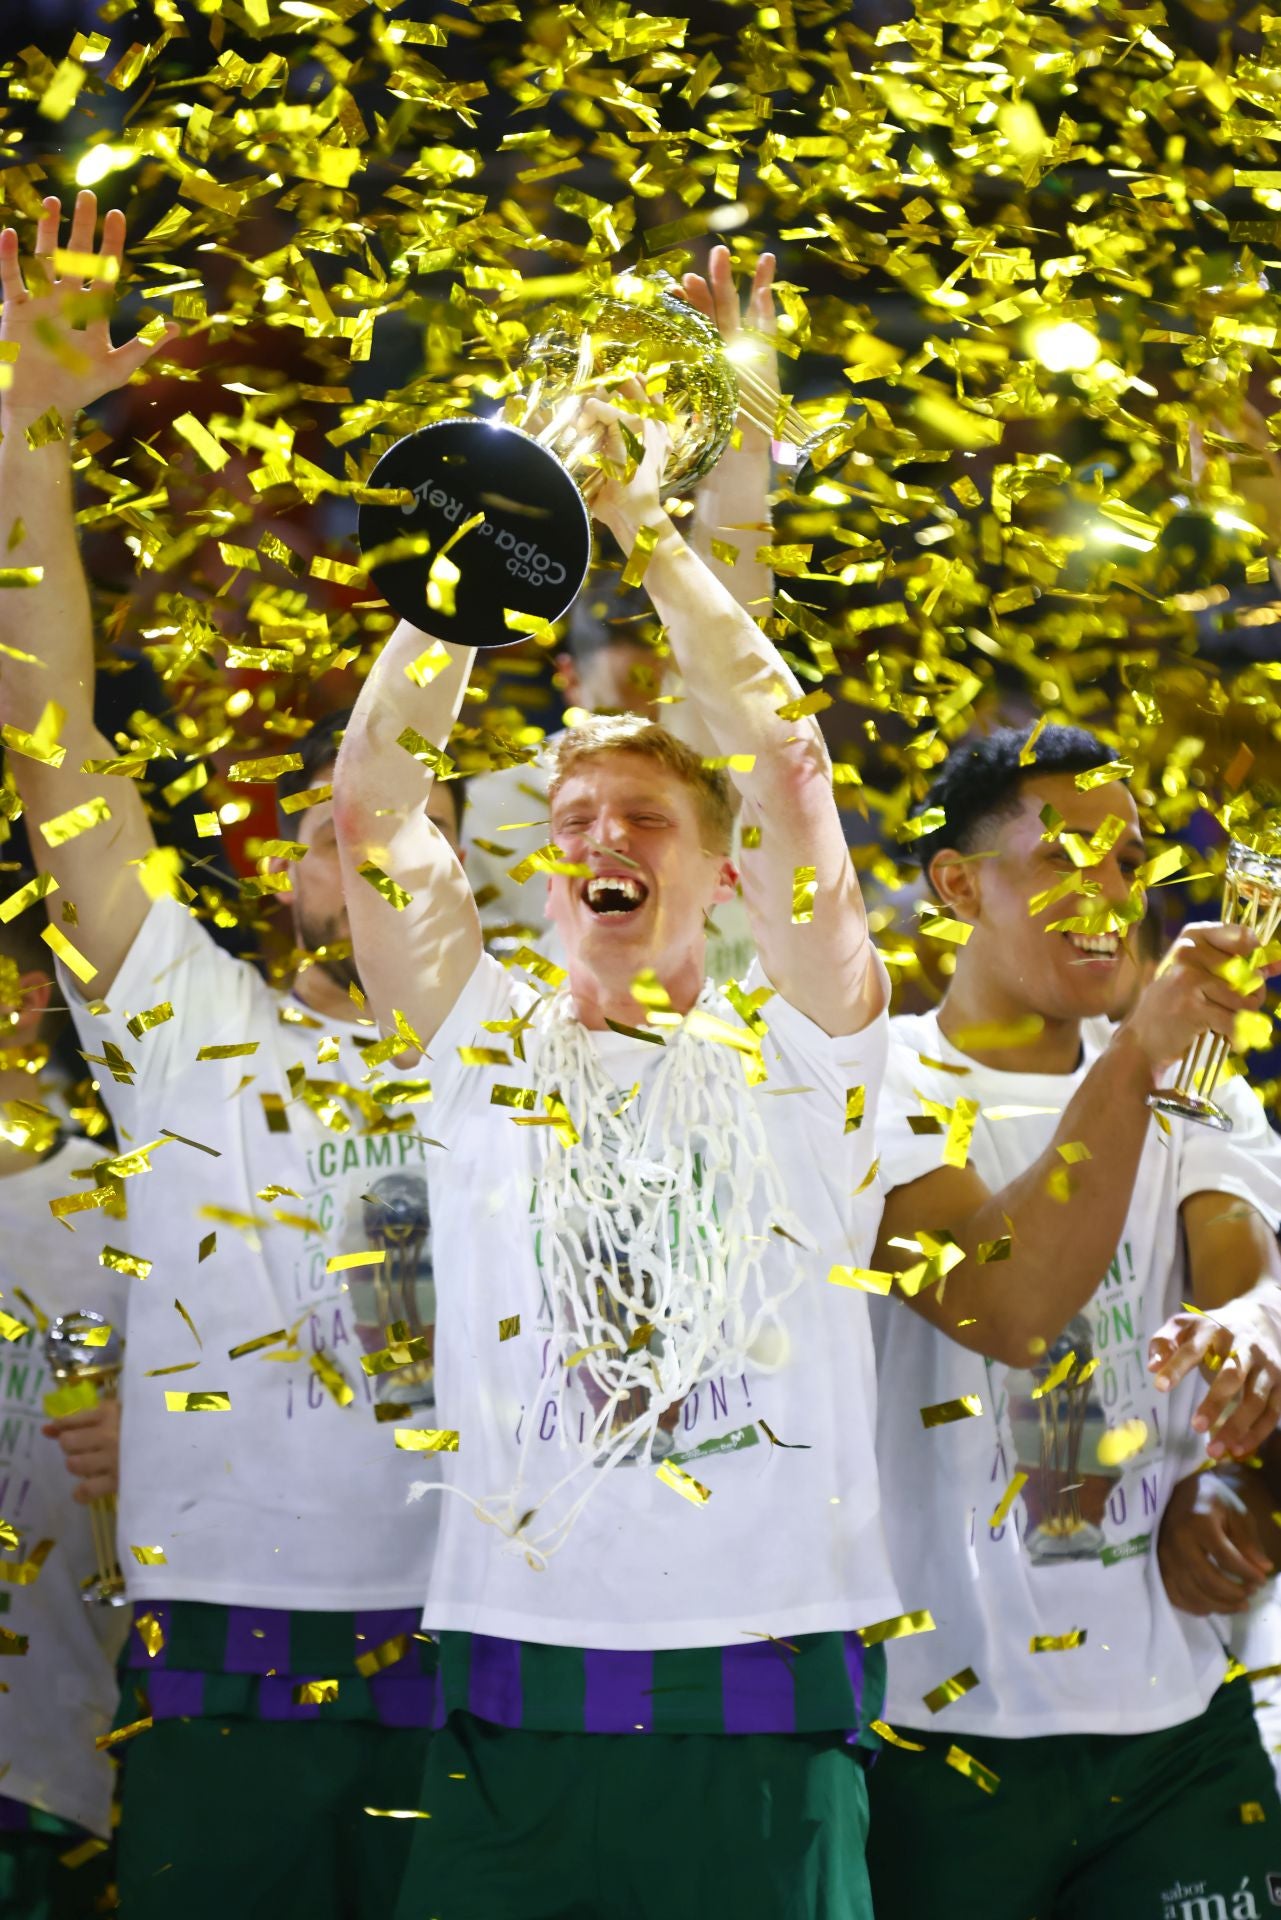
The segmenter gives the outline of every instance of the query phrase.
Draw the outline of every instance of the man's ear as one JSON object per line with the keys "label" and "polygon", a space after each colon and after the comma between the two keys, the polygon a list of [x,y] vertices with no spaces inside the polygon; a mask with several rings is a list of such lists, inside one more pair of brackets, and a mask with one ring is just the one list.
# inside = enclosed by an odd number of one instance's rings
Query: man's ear
{"label": "man's ear", "polygon": [[720,862],[714,896],[714,904],[719,905],[726,904],[736,896],[740,877],[738,869],[733,860],[727,856]]}
{"label": "man's ear", "polygon": [[954,849],[944,848],[934,855],[927,869],[927,877],[938,899],[960,919],[972,923],[977,921],[981,912],[981,861]]}
{"label": "man's ear", "polygon": [[561,693],[564,705],[568,707],[580,705],[581,687],[581,679],[576,661],[570,651],[562,651],[554,656],[555,672],[555,682]]}

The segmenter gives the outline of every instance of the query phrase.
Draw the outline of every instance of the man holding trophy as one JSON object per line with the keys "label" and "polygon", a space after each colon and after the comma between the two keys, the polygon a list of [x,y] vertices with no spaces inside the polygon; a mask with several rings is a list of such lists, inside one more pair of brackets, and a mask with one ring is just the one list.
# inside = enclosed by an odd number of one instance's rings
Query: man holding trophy
{"label": "man holding trophy", "polygon": [[[870,1142],[883,1063],[885,989],[835,805],[825,743],[779,653],[681,539],[662,504],[670,448],[697,442],[705,377],[686,385],[670,434],[655,398],[622,380],[648,370],[644,353],[620,366],[609,325],[600,330],[620,406],[595,395],[599,363],[578,364],[545,404],[602,520],[643,574],[692,704],[716,746],[711,765],[652,722],[594,719],[564,736],[551,771],[549,843],[540,856],[568,967],[527,985],[483,953],[478,916],[459,863],[425,813],[432,759],[415,742],[445,736],[469,660],[456,646],[425,685],[406,644],[388,642],[367,681],[338,757],[335,804],[355,958],[379,1020],[431,1063],[438,1316],[436,1429],[421,1438],[446,1464],[442,1511],[423,1624],[441,1639],[441,1696],[401,1919],[577,1910],[854,1920],[870,1913],[863,1859],[866,1796],[858,1744],[877,1708],[883,1647],[900,1611],[885,1556],[872,1450],[874,1396],[866,1297],[825,1279],[868,1258],[877,1210]],[[444,535],[459,607],[494,549],[482,517],[523,507],[545,552],[560,538],[520,480],[500,484],[473,445],[455,441],[449,494],[465,506],[455,526],[424,531],[416,591],[424,606]],[[704,986],[704,915],[735,888],[729,787],[726,760],[743,803],[742,882],[760,963],[726,998]],[[685,1808],[654,1844],[631,1844],[638,1809]],[[496,598],[477,638],[511,639],[511,598]]]}
{"label": "man holding trophy", "polygon": [[[887,1197],[875,1266],[897,1273],[904,1296],[877,1324],[880,1463],[894,1570],[907,1606],[930,1608],[937,1631],[895,1645],[886,1716],[918,1750],[886,1749],[872,1778],[872,1874],[878,1920],[908,1920],[946,1909],[957,1887],[981,1884],[990,1920],[1262,1915],[1281,1867],[1281,1807],[1244,1684],[1224,1685],[1226,1654],[1209,1621],[1174,1612],[1156,1558],[1161,1517],[1178,1481],[1208,1459],[1249,1456],[1276,1424],[1281,1405],[1281,1270],[1274,1234],[1281,1216],[1281,1147],[1242,1077],[1218,1087],[1217,1126],[1161,1119],[1181,1057],[1227,1047],[1239,1015],[1258,1009],[1273,961],[1250,967],[1269,922],[1192,925],[1138,997],[1131,928],[1144,909],[1145,855],[1134,798],[1109,768],[1110,750],[1082,729],[1000,730],[954,749],[926,799],[946,817],[922,842],[922,861],[938,900],[970,930],[940,1009],[894,1020],[879,1144]],[[1208,1394],[1195,1369],[1204,1355],[1216,1369]],[[919,1845],[897,1844],[907,1822]]]}

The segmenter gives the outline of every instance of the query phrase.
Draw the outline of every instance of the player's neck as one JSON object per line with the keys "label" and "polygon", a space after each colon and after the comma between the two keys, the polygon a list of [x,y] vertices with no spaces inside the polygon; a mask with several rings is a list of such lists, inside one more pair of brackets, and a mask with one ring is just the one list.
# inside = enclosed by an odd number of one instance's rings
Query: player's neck
{"label": "player's neck", "polygon": [[[1081,1019],[1059,1019],[1033,1013],[978,969],[960,966],[939,1009],[939,1024],[944,1037],[976,1062],[1002,1072],[1053,1075],[1073,1074],[1079,1064],[1081,1052]],[[1042,1023],[1038,1031],[1031,1031],[1038,1017]]]}
{"label": "player's neck", "polygon": [[326,1019],[352,1022],[361,1017],[362,1010],[351,997],[347,987],[338,983],[320,965],[313,965],[300,972],[292,982],[292,992],[308,1009]]}
{"label": "player's neck", "polygon": [[[616,977],[606,976],[571,961],[569,986],[577,1018],[588,1030],[602,1030],[611,1025],[645,1028],[650,1006],[635,997],[636,970],[620,971]],[[674,1011],[683,1015],[695,1005],[704,985],[703,956],[701,950],[697,956],[691,954],[673,965],[654,969]]]}

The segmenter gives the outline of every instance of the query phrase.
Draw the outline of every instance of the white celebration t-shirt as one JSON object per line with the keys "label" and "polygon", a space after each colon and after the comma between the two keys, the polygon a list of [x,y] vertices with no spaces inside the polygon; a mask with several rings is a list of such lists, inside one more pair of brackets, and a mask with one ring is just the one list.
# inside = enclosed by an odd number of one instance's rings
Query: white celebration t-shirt
{"label": "white celebration t-shirt", "polygon": [[[408,1504],[409,1485],[423,1478],[423,1463],[395,1446],[394,1423],[374,1417],[380,1403],[430,1414],[433,1293],[426,1182],[430,1105],[386,1107],[413,1120],[405,1133],[372,1133],[340,1084],[365,1092],[399,1076],[391,1063],[367,1073],[355,1041],[376,1041],[376,1030],[318,1018],[293,997],[270,989],[252,965],[227,955],[176,900],[155,901],[111,989],[109,1014],[90,1014],[73,978],[60,972],[85,1053],[102,1061],[111,1042],[135,1071],[130,1086],[95,1068],[125,1152],[150,1146],[150,1170],[127,1177],[127,1251],[153,1263],[145,1280],[133,1281],[123,1395],[121,1538],[163,1549],[164,1564],[125,1563],[130,1597],[319,1610],[396,1607],[421,1600],[436,1520],[435,1504]],[[361,1355],[387,1349],[387,1324],[402,1320],[427,1351],[386,1373],[366,1373]],[[183,1411],[188,1393],[228,1393],[229,1410]],[[169,1003],[173,1016],[133,1034],[128,1019]],[[243,1354],[234,1350],[281,1332],[294,1334]],[[330,1266],[345,1255],[368,1256],[362,1263]]]}
{"label": "white celebration t-shirt", "polygon": [[[29,1642],[25,1654],[4,1661],[5,1692],[0,1693],[0,1793],[108,1836],[114,1768],[93,1743],[110,1727],[117,1700],[115,1662],[127,1629],[127,1612],[85,1603],[80,1589],[97,1568],[88,1510],[73,1499],[75,1485],[56,1440],[43,1437],[45,1395],[58,1387],[45,1362],[43,1332],[38,1322],[31,1333],[0,1345],[0,1514],[19,1534],[18,1546],[5,1552],[3,1628]],[[96,1144],[75,1136],[40,1161],[0,1178],[0,1308],[32,1328],[35,1308],[47,1324],[64,1313],[95,1310],[126,1336],[124,1278],[100,1264],[99,1253],[120,1227],[97,1211],[73,1216],[74,1233],[52,1216],[49,1201],[82,1185],[75,1176],[101,1153]],[[53,1544],[42,1562],[41,1544]],[[29,1578],[12,1577],[21,1566]]]}
{"label": "white celebration t-shirt", "polygon": [[[762,1218],[763,1265],[772,1291],[796,1253],[801,1283],[783,1305],[769,1372],[750,1365],[702,1380],[663,1424],[653,1455],[584,1469],[599,1479],[560,1548],[537,1570],[506,1531],[479,1515],[473,1502],[508,1497],[520,1481],[520,1511],[558,1512],[548,1489],[592,1455],[584,1440],[596,1407],[570,1354],[549,1374],[549,1309],[530,1217],[536,1171],[549,1144],[546,1126],[517,1124],[543,1112],[533,1096],[548,1014],[535,995],[485,955],[432,1045],[433,1127],[448,1155],[433,1163],[433,1216],[441,1297],[437,1339],[437,1421],[459,1440],[447,1463],[440,1538],[427,1592],[424,1626],[570,1646],[628,1650],[740,1644],[744,1636],[860,1628],[900,1611],[886,1556],[873,1455],[875,1388],[866,1297],[827,1280],[832,1264],[866,1265],[881,1204],[869,1173],[887,1027],[883,1016],[856,1036],[832,1039],[775,994],[763,1004],[765,1083],[750,1094],[784,1198],[814,1249],[788,1248]],[[644,1122],[662,1052],[654,1043],[608,1030],[590,1037],[600,1068]],[[845,1135],[847,1094],[865,1087],[862,1130]],[[510,1033],[490,1029],[532,1013],[519,1058]],[[709,1498],[683,1497],[681,1474],[707,1490]],[[653,1145],[658,1165],[674,1165],[674,1151]],[[737,1147],[734,1179],[752,1178]],[[561,1090],[572,1120],[573,1089]]]}
{"label": "white celebration t-shirt", "polygon": [[[1274,1229],[1281,1214],[1281,1147],[1253,1093],[1239,1077],[1219,1090],[1235,1124],[1231,1135],[1173,1121],[1167,1134],[1152,1120],[1128,1216],[1108,1274],[1035,1371],[1006,1367],[960,1347],[902,1304],[887,1301],[876,1322],[879,1400],[878,1453],[893,1566],[907,1609],[930,1609],[937,1629],[891,1646],[887,1716],[892,1723],[995,1736],[1140,1732],[1178,1724],[1203,1709],[1226,1670],[1221,1644],[1210,1622],[1175,1612],[1164,1594],[1155,1552],[1160,1519],[1172,1486],[1206,1456],[1189,1422],[1208,1386],[1198,1373],[1168,1396],[1157,1392],[1147,1366],[1149,1338],[1191,1297],[1178,1211],[1185,1198],[1205,1190],[1234,1194],[1256,1207]],[[960,1096],[980,1102],[968,1162],[995,1194],[1046,1151],[1067,1105],[1110,1035],[1107,1021],[1086,1023],[1079,1070],[1060,1076],[1004,1072],[981,1065],[948,1043],[933,1012],[894,1019],[878,1139],[885,1192],[921,1179],[941,1164],[942,1132],[913,1132],[909,1121],[929,1119],[921,1098],[951,1108]],[[923,1696],[967,1668],[979,1682],[935,1716]],[[926,1425],[922,1412],[970,1395],[982,1402],[980,1414]],[[1003,1518],[991,1524],[1017,1474],[1027,1476]],[[1047,1382],[1071,1350],[1076,1361],[1058,1386]],[[1064,1205],[1064,1233],[1073,1232],[1073,1209]]]}

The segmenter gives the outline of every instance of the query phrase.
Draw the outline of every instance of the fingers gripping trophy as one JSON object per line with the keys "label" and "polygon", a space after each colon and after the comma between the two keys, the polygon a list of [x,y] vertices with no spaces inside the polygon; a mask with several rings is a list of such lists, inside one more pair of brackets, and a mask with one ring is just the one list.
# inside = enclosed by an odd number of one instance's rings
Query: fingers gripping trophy
{"label": "fingers gripping trophy", "polygon": [[[61,1411],[68,1412],[96,1402],[97,1397],[115,1398],[124,1352],[124,1339],[98,1312],[84,1310],[61,1315],[49,1325],[44,1342],[47,1363],[59,1386],[76,1394],[76,1407],[64,1406]],[[117,1607],[126,1605],[125,1584],[118,1560],[115,1535],[117,1502],[110,1494],[89,1501],[89,1514],[97,1569],[84,1584],[81,1595],[87,1604]]]}
{"label": "fingers gripping trophy", "polygon": [[[1221,920],[1227,925],[1242,925],[1257,934],[1260,949],[1268,947],[1281,927],[1281,830],[1274,829],[1248,839],[1233,839],[1228,846]],[[1232,1131],[1232,1118],[1212,1099],[1232,1043],[1227,1037],[1208,1029],[1195,1040],[1182,1060],[1173,1086],[1149,1095],[1148,1105],[1166,1116],[1188,1120],[1225,1132]]]}
{"label": "fingers gripping trophy", "polygon": [[512,645],[522,637],[506,615],[553,622],[566,614],[584,582],[591,555],[591,523],[586,503],[599,470],[600,434],[580,421],[585,399],[637,379],[663,411],[670,442],[663,484],[674,492],[693,485],[715,466],[741,416],[810,459],[833,431],[831,422],[817,428],[786,402],[749,359],[729,356],[715,322],[683,298],[669,277],[628,275],[615,282],[616,292],[589,300],[580,311],[558,313],[533,340],[506,419],[445,419],[406,435],[384,454],[370,476],[369,491],[383,496],[361,507],[358,538],[371,577],[397,614],[448,642],[484,648]]}

